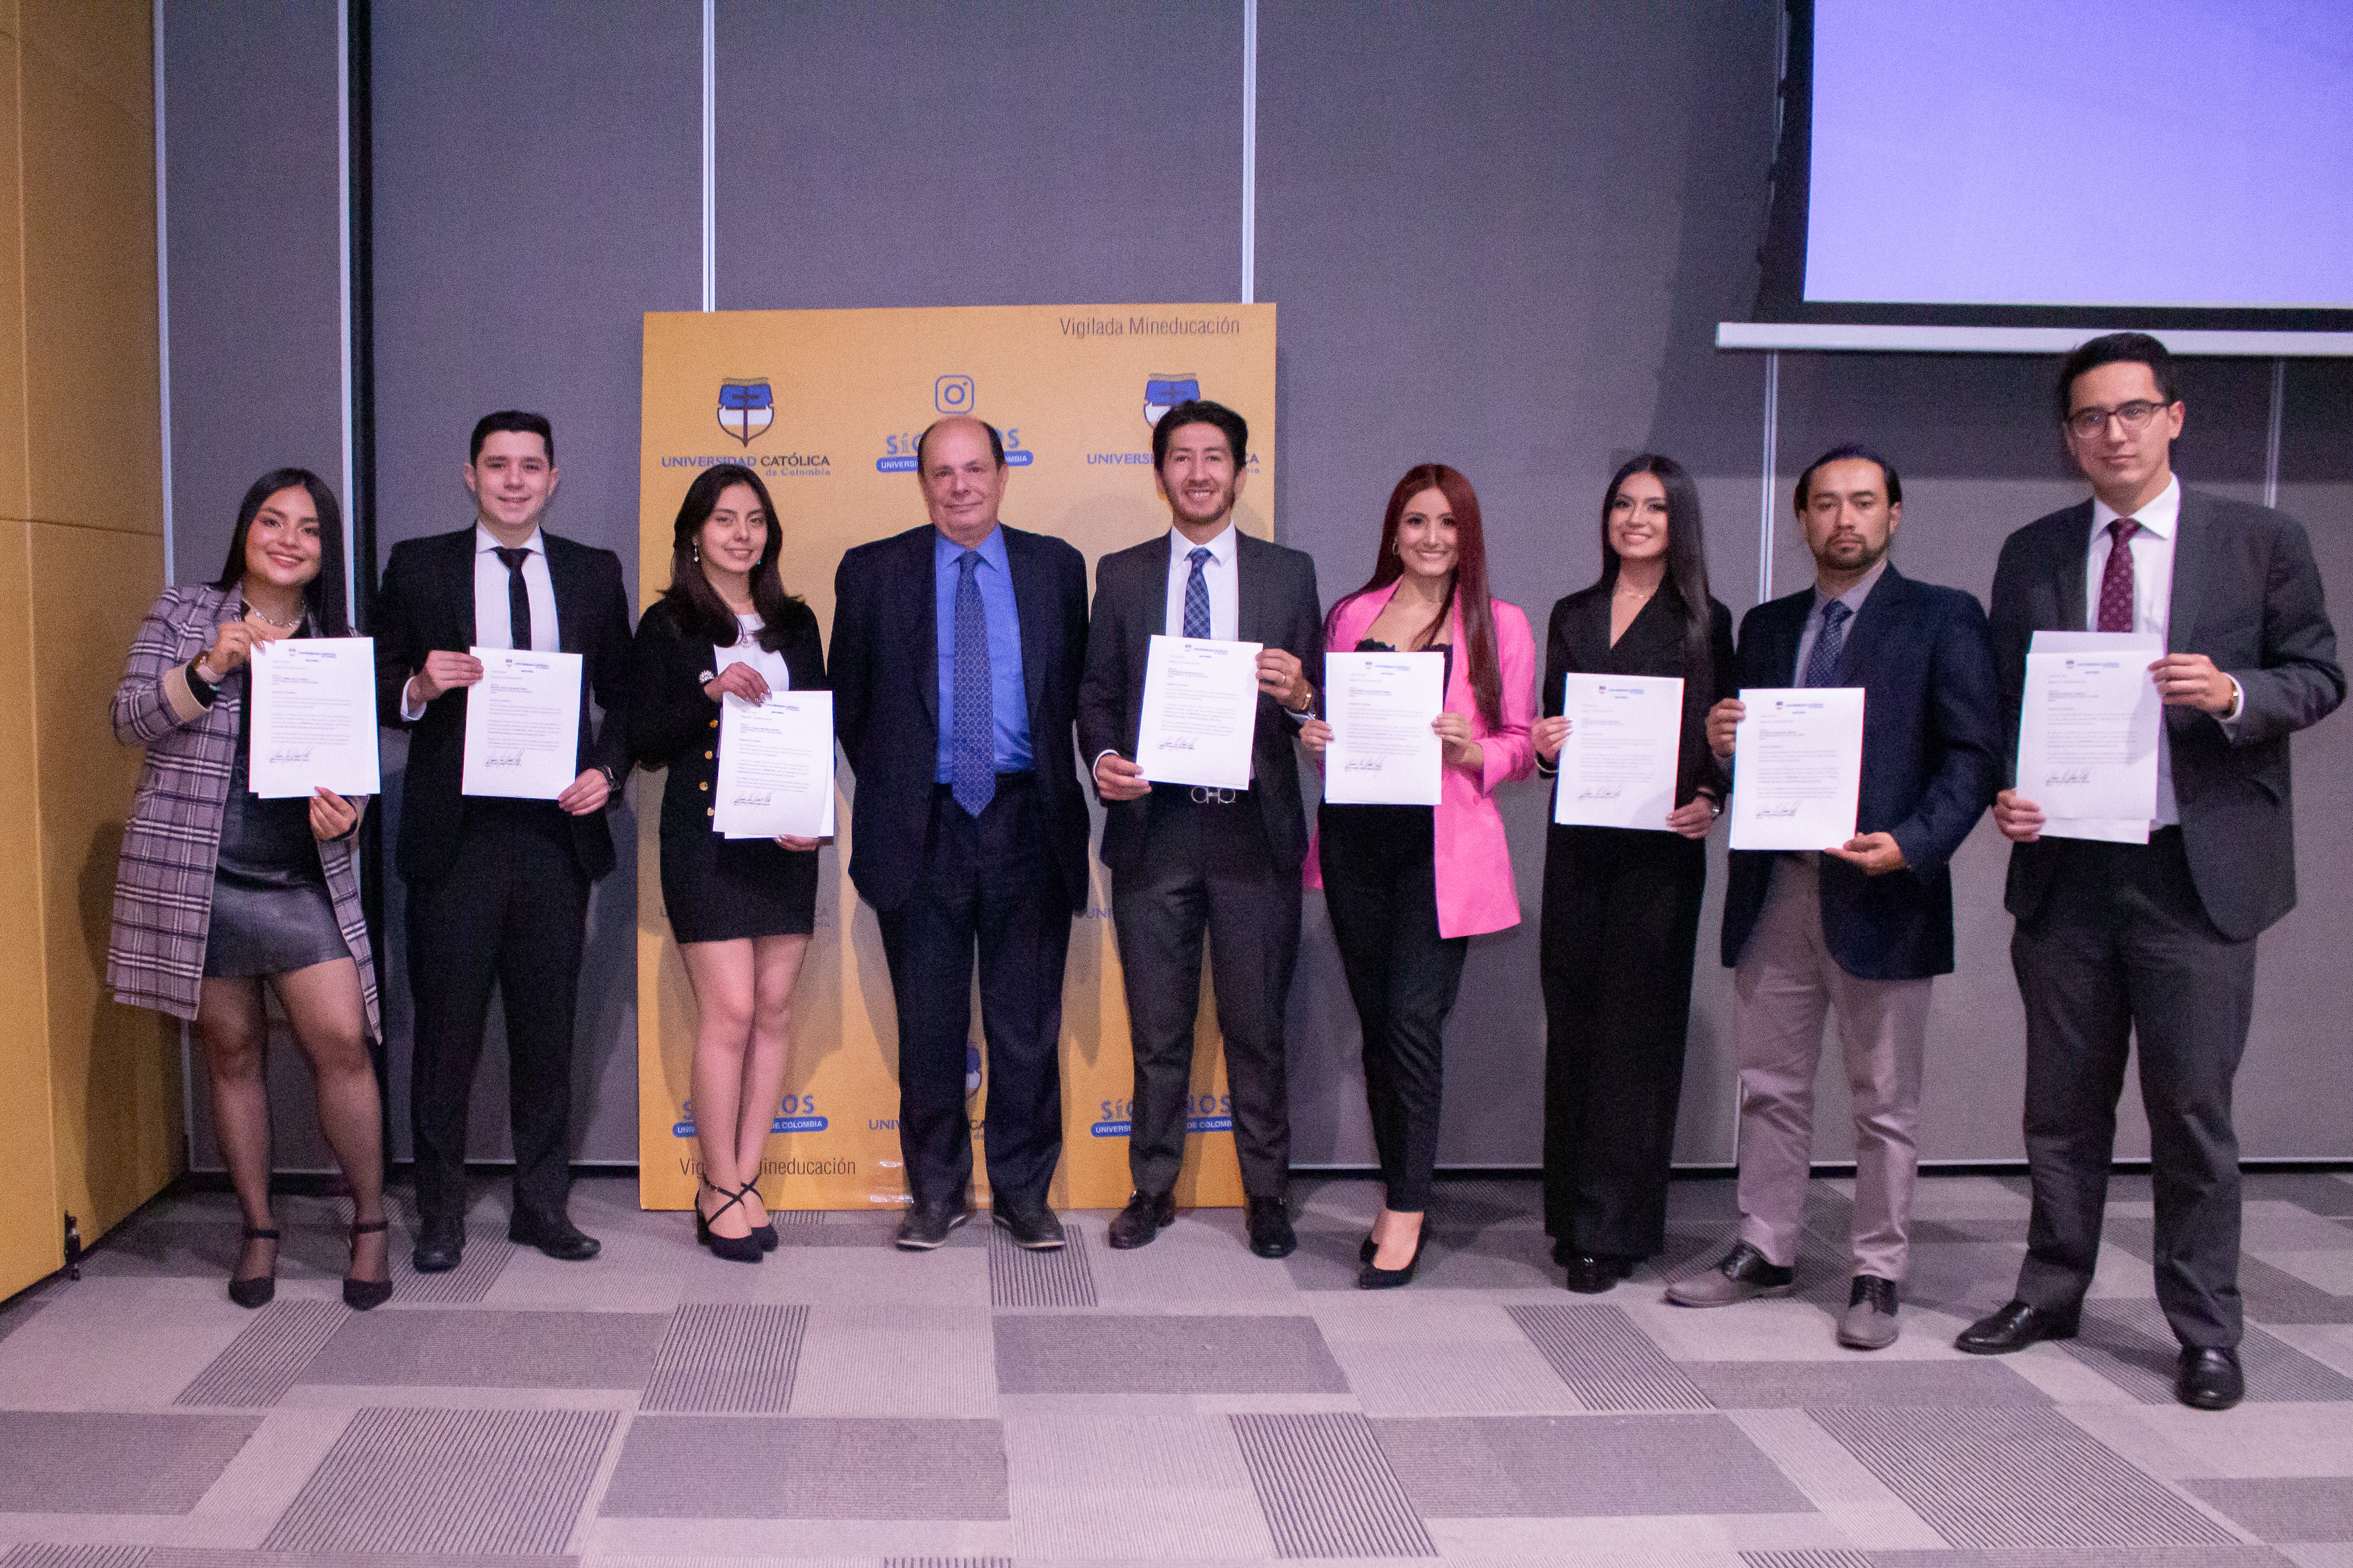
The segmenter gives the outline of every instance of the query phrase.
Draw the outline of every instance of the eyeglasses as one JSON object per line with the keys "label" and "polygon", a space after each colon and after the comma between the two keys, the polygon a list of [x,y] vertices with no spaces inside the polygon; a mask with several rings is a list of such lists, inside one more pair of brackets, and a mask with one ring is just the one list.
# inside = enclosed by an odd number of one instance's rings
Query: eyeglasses
{"label": "eyeglasses", "polygon": [[2127,435],[2137,435],[2145,429],[2158,412],[2169,405],[2146,400],[2134,400],[2111,407],[2087,407],[2076,410],[2068,415],[2064,423],[2078,438],[2090,439],[2103,433],[2110,418],[2116,419]]}

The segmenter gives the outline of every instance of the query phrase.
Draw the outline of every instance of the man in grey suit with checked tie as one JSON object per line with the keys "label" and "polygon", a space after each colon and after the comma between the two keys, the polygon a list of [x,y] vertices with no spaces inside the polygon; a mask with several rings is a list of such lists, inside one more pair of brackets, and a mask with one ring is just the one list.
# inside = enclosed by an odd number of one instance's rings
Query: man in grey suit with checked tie
{"label": "man in grey suit with checked tie", "polygon": [[2006,541],[1994,580],[1990,620],[2013,768],[2028,650],[2036,629],[2157,634],[2168,651],[2149,667],[2163,702],[2156,812],[2143,842],[2095,838],[2049,818],[2026,785],[2000,792],[1993,815],[2013,847],[2004,901],[2017,921],[2011,952],[2027,1021],[2024,1136],[2033,1190],[2027,1251],[2012,1300],[1958,1336],[1960,1350],[1991,1355],[2074,1334],[2095,1266],[2123,1071],[2135,1043],[2152,1142],[2156,1297],[2180,1344],[2176,1397],[2197,1409],[2226,1409],[2242,1397],[2239,1172],[2231,1090],[2252,1017],[2256,937],[2295,902],[2288,737],[2337,708],[2347,689],[2317,571],[2303,527],[2280,512],[2182,489],[2168,459],[2185,416],[2167,349],[2144,333],[2116,333],[2084,343],[2061,369],[2056,411],[2071,454],[2091,482],[2093,499],[2026,525]]}

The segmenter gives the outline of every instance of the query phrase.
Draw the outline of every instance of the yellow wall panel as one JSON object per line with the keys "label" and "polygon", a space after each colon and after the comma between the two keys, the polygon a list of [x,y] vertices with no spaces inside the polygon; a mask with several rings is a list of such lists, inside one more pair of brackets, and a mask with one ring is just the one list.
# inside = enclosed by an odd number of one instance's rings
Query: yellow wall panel
{"label": "yellow wall panel", "polygon": [[13,0],[0,0],[0,19],[9,29],[0,33],[0,517],[23,518],[28,515],[23,279],[21,247],[22,194],[19,163],[19,50],[13,30]]}
{"label": "yellow wall panel", "polygon": [[13,521],[0,524],[0,821],[10,825],[9,852],[0,853],[0,1016],[10,1026],[0,1027],[0,1299],[12,1294],[57,1268],[62,1263],[47,1042],[44,1029],[32,1026],[46,1016],[46,961],[39,857],[28,853],[38,798],[31,676],[30,525]]}
{"label": "yellow wall panel", "polygon": [[35,522],[31,529],[33,721],[38,727],[41,897],[45,918],[49,1048],[60,1202],[80,1218],[86,1240],[111,1226],[166,1184],[185,1160],[176,1025],[150,1010],[117,1005],[104,991],[104,967],[117,856],[142,754],[114,742],[108,719],[110,700],[132,635],[163,584],[160,552],[144,533]]}
{"label": "yellow wall panel", "polygon": [[156,332],[152,52],[148,7],[37,0],[21,11],[22,239],[29,515],[38,520],[161,533],[159,357]]}

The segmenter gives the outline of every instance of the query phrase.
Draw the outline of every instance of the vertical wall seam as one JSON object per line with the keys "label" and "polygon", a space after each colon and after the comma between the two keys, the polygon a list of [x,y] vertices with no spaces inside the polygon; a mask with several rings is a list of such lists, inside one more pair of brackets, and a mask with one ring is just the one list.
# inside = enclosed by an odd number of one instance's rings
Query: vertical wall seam
{"label": "vertical wall seam", "polygon": [[355,512],[355,426],[352,226],[350,28],[349,0],[337,0],[337,139],[341,409],[343,561],[347,626],[357,626]]}
{"label": "vertical wall seam", "polygon": [[716,310],[715,92],[715,0],[702,0],[702,311],[708,313]]}
{"label": "vertical wall seam", "polygon": [[176,583],[173,462],[171,347],[169,300],[165,23],[164,0],[152,0],[153,37],[153,95],[155,198],[155,241],[158,338],[160,468],[164,583]]}
{"label": "vertical wall seam", "polygon": [[1255,176],[1259,0],[1243,0],[1244,32],[1243,49],[1240,260],[1240,303],[1255,303]]}
{"label": "vertical wall seam", "polygon": [[1762,433],[1757,604],[1767,603],[1773,595],[1774,510],[1778,458],[1778,351],[1766,354],[1762,419]]}
{"label": "vertical wall seam", "polygon": [[2286,358],[2279,357],[2274,360],[2271,384],[2266,450],[2263,505],[2270,508],[2277,508],[2283,444]]}

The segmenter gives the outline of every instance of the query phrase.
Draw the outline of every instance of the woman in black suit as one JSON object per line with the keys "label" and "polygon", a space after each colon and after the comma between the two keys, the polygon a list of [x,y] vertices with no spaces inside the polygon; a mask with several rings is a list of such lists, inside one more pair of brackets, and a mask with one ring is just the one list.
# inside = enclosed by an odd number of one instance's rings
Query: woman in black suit
{"label": "woman in black suit", "polygon": [[629,743],[639,764],[668,770],[660,822],[662,898],[695,995],[698,1019],[691,1083],[702,1170],[696,1205],[698,1239],[722,1258],[755,1263],[777,1240],[756,1185],[784,1077],[792,990],[814,927],[818,840],[726,838],[714,831],[712,817],[721,707],[727,696],[759,704],[774,690],[826,689],[822,646],[814,613],[783,589],[776,565],[782,538],[766,489],[753,470],[732,463],[705,469],[691,486],[676,520],[670,586],[641,619],[635,642]]}
{"label": "woman in black suit", "polygon": [[1707,709],[1735,689],[1731,614],[1708,594],[1699,501],[1693,481],[1671,458],[1644,453],[1620,467],[1606,492],[1601,517],[1602,574],[1596,584],[1556,603],[1550,619],[1542,718],[1533,732],[1541,772],[1553,773],[1572,722],[1562,715],[1567,672],[1682,678],[1683,681],[1676,804],[1656,830],[1553,825],[1548,831],[1539,960],[1547,1016],[1545,1169],[1546,1229],[1571,1290],[1604,1292],[1664,1244],[1665,1192],[1684,1059],[1694,959],[1707,865],[1704,843],[1728,787],[1704,738]]}

